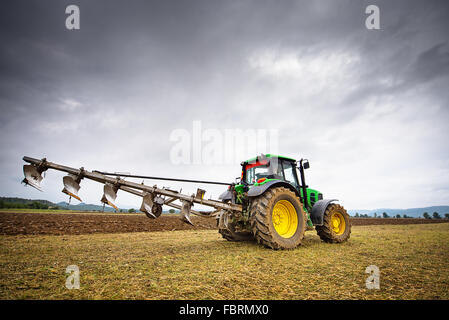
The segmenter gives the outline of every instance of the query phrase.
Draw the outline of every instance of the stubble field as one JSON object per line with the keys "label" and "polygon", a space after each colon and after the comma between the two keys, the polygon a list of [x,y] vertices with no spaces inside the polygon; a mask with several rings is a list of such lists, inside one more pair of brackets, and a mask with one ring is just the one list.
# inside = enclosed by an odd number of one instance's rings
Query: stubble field
{"label": "stubble field", "polygon": [[[340,245],[322,243],[314,231],[308,231],[301,247],[288,251],[275,251],[266,249],[253,242],[229,242],[222,239],[218,233],[205,225],[201,230],[197,229],[147,232],[137,232],[70,234],[9,234],[4,232],[0,237],[0,299],[283,299],[449,299],[449,223],[419,224],[354,226],[349,242]],[[66,289],[66,268],[69,264],[78,266],[80,273],[80,289]],[[380,270],[380,289],[367,289],[365,283],[367,276],[365,270],[368,265],[376,265]]]}

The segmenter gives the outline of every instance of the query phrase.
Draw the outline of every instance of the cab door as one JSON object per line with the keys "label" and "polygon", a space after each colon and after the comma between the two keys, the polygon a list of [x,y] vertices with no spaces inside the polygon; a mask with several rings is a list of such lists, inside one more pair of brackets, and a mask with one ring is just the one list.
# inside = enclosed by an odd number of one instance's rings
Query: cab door
{"label": "cab door", "polygon": [[283,170],[284,180],[290,183],[300,192],[299,187],[298,179],[297,175],[295,162],[283,160],[282,163],[281,161]]}

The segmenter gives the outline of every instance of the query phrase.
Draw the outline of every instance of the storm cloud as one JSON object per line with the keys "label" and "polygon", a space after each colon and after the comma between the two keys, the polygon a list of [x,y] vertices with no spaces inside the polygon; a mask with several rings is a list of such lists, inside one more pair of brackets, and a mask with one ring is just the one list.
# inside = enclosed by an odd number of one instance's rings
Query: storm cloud
{"label": "storm cloud", "polygon": [[[0,145],[0,195],[63,201],[61,174],[49,172],[43,184],[46,194],[21,186],[23,156],[46,157],[51,161],[77,167],[192,179],[233,181],[240,173],[239,162],[211,164],[173,164],[169,155],[174,144],[169,137],[176,128],[191,131],[193,122],[200,121],[204,129],[254,129],[277,130],[279,138],[278,152],[286,156],[309,159],[312,167],[307,172],[307,184],[322,191],[326,197],[339,198],[348,209],[390,207],[401,208],[449,204],[449,32],[449,6],[446,1],[323,1],[197,1],[8,1],[2,4],[0,23]],[[80,193],[86,203],[98,203],[102,192],[99,184],[83,183]],[[67,30],[65,9],[71,3],[80,7],[80,30]],[[380,30],[367,30],[365,8],[372,3],[380,8]],[[117,200],[119,206],[138,206],[138,198],[120,193]],[[196,186],[164,183],[168,186],[194,191]],[[241,160],[256,156],[243,150],[235,156]],[[217,197],[222,188],[208,187],[209,196]]]}

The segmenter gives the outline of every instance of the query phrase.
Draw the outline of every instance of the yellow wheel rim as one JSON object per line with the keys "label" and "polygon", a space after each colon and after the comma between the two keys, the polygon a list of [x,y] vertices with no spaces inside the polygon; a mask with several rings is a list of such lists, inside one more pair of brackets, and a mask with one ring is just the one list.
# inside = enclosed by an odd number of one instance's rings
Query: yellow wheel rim
{"label": "yellow wheel rim", "polygon": [[344,233],[346,225],[345,220],[342,214],[335,212],[337,213],[333,213],[331,217],[331,224],[332,230],[336,233],[334,234],[340,235]]}
{"label": "yellow wheel rim", "polygon": [[275,205],[272,212],[272,217],[273,225],[276,231],[280,236],[284,238],[288,238],[292,237],[295,233],[298,227],[298,220],[297,213],[293,205],[289,201],[285,200],[279,200]]}

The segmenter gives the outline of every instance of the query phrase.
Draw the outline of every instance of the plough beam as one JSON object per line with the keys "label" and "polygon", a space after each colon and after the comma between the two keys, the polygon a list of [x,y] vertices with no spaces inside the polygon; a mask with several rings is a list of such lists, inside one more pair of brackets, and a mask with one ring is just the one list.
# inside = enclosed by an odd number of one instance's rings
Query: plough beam
{"label": "plough beam", "polygon": [[[176,200],[180,200],[183,203],[196,203],[212,207],[216,209],[241,212],[242,210],[242,206],[237,204],[224,203],[220,201],[208,199],[207,200],[194,194],[190,195],[183,194],[175,191],[148,186],[144,184],[124,180],[119,177],[114,178],[95,172],[91,172],[83,168],[79,169],[61,165],[51,162],[25,156],[22,160],[39,168],[39,171],[43,169],[52,169],[68,173],[75,177],[83,176],[81,177],[92,180],[110,186],[108,189],[113,189],[112,187],[126,191],[134,194],[143,197],[143,193],[148,193],[157,196],[165,196],[169,198],[162,203],[174,207],[178,207],[177,205],[170,203]],[[107,197],[104,201],[113,203],[113,201],[107,201],[115,197]],[[194,214],[205,215],[195,211],[189,210]],[[187,205],[184,205],[179,208],[185,207],[185,212],[187,212]],[[114,195],[114,193],[109,190],[108,195]],[[138,190],[143,191],[143,192],[136,191]]]}

